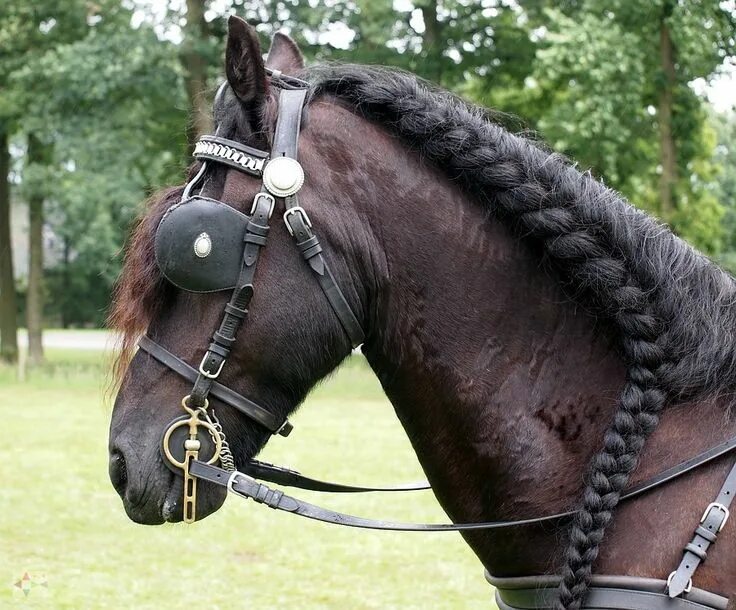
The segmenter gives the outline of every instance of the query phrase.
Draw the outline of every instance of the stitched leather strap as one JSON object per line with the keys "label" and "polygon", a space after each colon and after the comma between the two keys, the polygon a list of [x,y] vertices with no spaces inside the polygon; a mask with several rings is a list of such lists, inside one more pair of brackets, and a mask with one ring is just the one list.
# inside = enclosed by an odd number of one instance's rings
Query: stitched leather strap
{"label": "stitched leather strap", "polygon": [[298,143],[304,103],[308,89],[304,88],[298,89],[283,89],[279,96],[279,112],[275,129],[271,153],[272,158],[284,156],[297,160]]}
{"label": "stitched leather strap", "polygon": [[337,493],[386,492],[403,491],[416,491],[427,490],[431,488],[429,484],[425,482],[395,486],[381,486],[377,487],[348,485],[319,480],[304,476],[300,472],[257,460],[250,460],[241,471],[254,478],[284,486],[313,491]]}
{"label": "stitched leather strap", "polygon": [[[217,382],[213,382],[210,392],[215,398],[232,407],[262,425],[273,433],[277,433],[287,437],[293,428],[288,420],[281,421],[267,410],[254,402]],[[194,383],[198,375],[198,371],[145,335],[138,341],[139,348],[164,365],[188,381]]]}
{"label": "stitched leather strap", "polygon": [[[425,524],[403,523],[368,519],[337,512],[307,503],[279,492],[282,502],[273,502],[272,508],[292,512],[315,520],[352,527],[384,530],[407,531],[449,531],[483,529],[501,529],[529,525],[546,524],[575,516],[576,511],[572,511],[528,519],[462,524]],[[193,475],[226,487],[232,474],[234,478],[230,490],[246,498],[253,498],[268,495],[271,489],[243,473],[231,473],[220,468],[195,461],[190,470]],[[716,459],[721,453],[715,452],[711,449],[666,471],[666,476],[658,476],[632,488],[621,496],[621,502],[631,499],[666,482],[682,476],[697,467]],[[721,452],[728,452],[736,449],[736,437],[718,446]]]}
{"label": "stitched leather strap", "polygon": [[716,500],[707,507],[691,541],[685,547],[683,557],[676,571],[671,574],[668,580],[668,596],[673,599],[692,588],[692,578],[697,569],[706,558],[709,546],[716,542],[718,534],[724,527],[729,516],[729,508],[736,493],[736,464],[734,464],[718,494]]}
{"label": "stitched leather strap", "polygon": [[[246,227],[241,265],[239,276],[229,302],[230,308],[225,308],[219,329],[213,335],[212,340],[199,366],[199,372],[189,396],[190,406],[202,406],[215,380],[220,374],[226,361],[238,330],[247,317],[247,307],[253,294],[253,281],[259,252],[265,245],[265,238],[269,230],[268,223],[273,206],[273,198],[268,193],[259,193],[254,200],[251,218]],[[251,235],[260,239],[250,239]]]}

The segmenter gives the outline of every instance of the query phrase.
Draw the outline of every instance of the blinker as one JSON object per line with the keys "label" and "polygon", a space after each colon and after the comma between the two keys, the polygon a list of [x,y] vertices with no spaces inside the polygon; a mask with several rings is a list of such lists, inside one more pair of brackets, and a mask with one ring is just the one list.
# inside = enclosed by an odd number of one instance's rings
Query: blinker
{"label": "blinker", "polygon": [[229,290],[235,287],[242,262],[243,242],[249,217],[224,203],[212,199],[196,196],[170,207],[162,219],[155,235],[155,254],[157,263],[165,278],[179,288],[192,292],[202,293]]}

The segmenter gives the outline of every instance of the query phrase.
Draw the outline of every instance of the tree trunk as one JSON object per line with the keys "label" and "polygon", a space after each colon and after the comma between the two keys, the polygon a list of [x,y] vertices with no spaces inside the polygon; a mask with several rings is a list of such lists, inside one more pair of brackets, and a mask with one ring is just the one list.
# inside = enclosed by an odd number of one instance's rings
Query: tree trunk
{"label": "tree trunk", "polygon": [[189,105],[189,120],[187,128],[188,153],[191,154],[200,135],[207,133],[211,130],[210,110],[207,95],[207,62],[201,51],[203,45],[206,39],[207,25],[204,15],[206,7],[206,2],[202,0],[187,0],[187,15],[181,54],[181,61],[184,73],[185,86]]}
{"label": "tree trunk", "polygon": [[[63,239],[63,279],[65,287],[69,287],[71,283],[70,260],[70,242],[66,235]],[[61,314],[61,327],[65,329],[69,328],[69,323],[72,304],[66,292],[62,297],[60,312]]]}
{"label": "tree trunk", "polygon": [[672,127],[674,89],[676,85],[675,60],[675,51],[671,36],[668,20],[673,10],[671,3],[666,3],[664,12],[660,27],[660,56],[662,75],[662,87],[659,93],[658,111],[660,138],[660,159],[662,170],[660,184],[659,217],[666,222],[671,221],[674,212],[677,207],[676,194],[676,186],[678,178],[676,145]]}
{"label": "tree trunk", "polygon": [[423,40],[423,54],[427,62],[427,66],[423,72],[428,79],[438,84],[442,84],[442,72],[443,58],[442,54],[444,42],[441,38],[441,33],[442,26],[438,19],[437,10],[437,0],[429,0],[419,7],[422,13],[425,29]]}
{"label": "tree trunk", "polygon": [[[40,364],[43,360],[42,332],[43,324],[43,227],[44,219],[43,210],[44,198],[42,193],[34,190],[29,197],[29,268],[26,307],[26,317],[29,345],[28,358],[31,365]],[[28,138],[28,146],[27,159],[29,165],[36,164],[45,165],[47,162],[46,147],[37,137],[32,134]]]}
{"label": "tree trunk", "polygon": [[17,304],[12,254],[9,174],[10,168],[9,137],[5,131],[0,130],[0,360],[9,363],[14,363],[18,356],[17,329]]}

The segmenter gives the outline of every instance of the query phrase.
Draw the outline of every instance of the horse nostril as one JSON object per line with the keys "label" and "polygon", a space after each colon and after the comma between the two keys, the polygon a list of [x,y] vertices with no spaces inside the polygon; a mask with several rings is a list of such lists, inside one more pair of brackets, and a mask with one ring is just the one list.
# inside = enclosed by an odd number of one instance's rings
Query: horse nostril
{"label": "horse nostril", "polygon": [[112,483],[115,489],[121,497],[124,496],[127,482],[127,470],[124,456],[120,450],[116,448],[110,451],[109,470],[109,475]]}

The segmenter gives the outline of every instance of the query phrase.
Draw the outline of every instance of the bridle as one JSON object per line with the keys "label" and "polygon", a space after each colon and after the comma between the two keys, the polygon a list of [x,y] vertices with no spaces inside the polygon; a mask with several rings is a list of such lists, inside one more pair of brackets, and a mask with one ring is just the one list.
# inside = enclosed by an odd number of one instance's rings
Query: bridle
{"label": "bridle", "polygon": [[[252,459],[238,472],[224,432],[207,398],[211,395],[277,435],[286,436],[293,430],[290,422],[217,381],[248,313],[259,255],[265,245],[277,199],[284,202],[283,220],[298,249],[313,274],[354,349],[362,344],[365,336],[361,324],[340,289],[322,253],[322,247],[306,212],[298,203],[297,194],[304,182],[304,173],[297,159],[300,126],[309,87],[308,82],[267,69],[271,84],[279,90],[279,111],[270,153],[215,135],[201,136],[193,155],[202,162],[199,172],[185,187],[181,200],[165,213],[156,232],[156,260],[164,276],[174,285],[191,292],[232,291],[218,327],[197,369],[144,335],[139,342],[140,349],[194,385],[181,404],[186,413],[169,424],[162,437],[161,450],[165,463],[184,478],[183,517],[188,524],[196,520],[196,492],[199,479],[223,486],[232,493],[281,510],[315,520],[359,528],[407,531],[458,531],[500,529],[557,522],[574,517],[575,511],[522,520],[456,524],[401,523],[368,519],[333,511],[290,496],[255,479],[310,490],[343,493],[382,491],[406,491],[428,489],[427,483],[388,487],[351,486],[309,478],[295,471]],[[666,581],[625,577],[594,577],[589,599],[600,599],[605,608],[700,608],[725,609],[728,599],[692,588],[692,576],[728,520],[730,504],[736,492],[736,468],[734,464],[715,501],[708,505],[692,540],[685,547],[682,562]],[[224,165],[263,180],[248,216],[215,199],[191,194],[203,179],[210,163]],[[489,579],[497,588],[497,603],[503,609],[543,608],[557,581],[538,577]],[[620,501],[632,499],[736,450],[735,437],[673,467],[623,492]]]}

